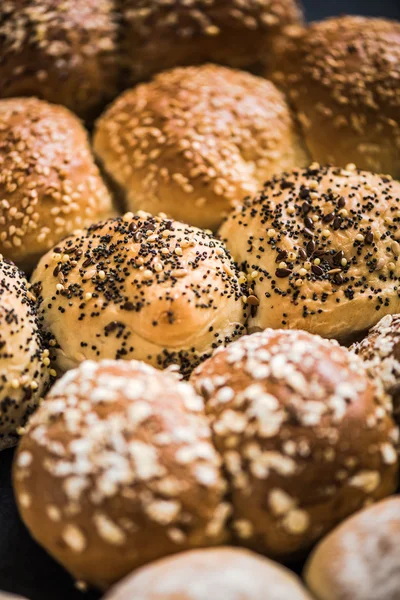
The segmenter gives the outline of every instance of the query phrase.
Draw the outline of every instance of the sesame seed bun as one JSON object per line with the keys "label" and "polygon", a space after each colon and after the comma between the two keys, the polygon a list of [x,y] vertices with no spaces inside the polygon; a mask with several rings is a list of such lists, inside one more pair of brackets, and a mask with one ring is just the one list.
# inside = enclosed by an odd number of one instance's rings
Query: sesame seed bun
{"label": "sesame seed bun", "polygon": [[128,213],[123,217],[102,222],[66,240],[43,257],[33,275],[32,281],[38,297],[41,319],[54,347],[57,368],[62,372],[76,366],[85,359],[117,358],[142,360],[162,369],[171,364],[178,365],[184,374],[188,373],[217,347],[236,338],[245,332],[244,324],[247,312],[243,301],[246,290],[239,282],[239,273],[222,243],[203,231],[162,217],[153,217],[146,213]]}
{"label": "sesame seed bun", "polygon": [[249,327],[250,332],[268,327],[300,329],[345,342],[354,341],[354,336],[367,330],[386,314],[400,312],[399,284],[400,280],[400,245],[399,212],[400,184],[390,178],[356,170],[352,164],[343,169],[312,165],[308,169],[298,170],[275,177],[266,183],[262,192],[253,199],[249,199],[227,218],[219,232],[234,258],[248,274],[254,294],[251,298],[253,304]]}
{"label": "sesame seed bun", "polygon": [[101,588],[106,588],[137,567],[150,561],[182,550],[221,543],[226,539],[225,523],[230,507],[222,501],[225,485],[220,472],[220,460],[212,445],[202,401],[189,384],[181,382],[171,373],[158,371],[148,365],[134,361],[87,361],[58,381],[29,423],[27,433],[22,439],[14,462],[14,486],[21,516],[32,534],[75,578]]}
{"label": "sesame seed bun", "polygon": [[398,92],[400,75],[400,23],[383,19],[349,16],[331,18],[313,25],[301,31],[298,27],[293,37],[280,38],[281,50],[277,52],[274,80],[285,88],[303,129],[306,144],[313,159],[319,162],[345,166],[348,162],[356,163],[360,168],[380,173],[389,173],[395,178],[400,178],[400,96]]}
{"label": "sesame seed bun", "polygon": [[306,580],[317,600],[394,600],[398,598],[400,583],[400,558],[398,550],[400,543],[400,498],[397,496],[383,501],[358,513],[345,521],[329,535],[321,541],[309,559],[305,571]]}
{"label": "sesame seed bun", "polygon": [[64,105],[86,119],[92,117],[117,93],[118,66],[116,62],[117,50],[116,44],[117,34],[113,0],[24,0],[5,0],[0,6],[0,97],[36,96],[48,101]]}
{"label": "sesame seed bun", "polygon": [[398,440],[398,430],[390,416],[391,404],[387,396],[367,377],[362,361],[337,343],[301,331],[267,330],[259,333],[244,337],[218,352],[196,369],[191,378],[196,390],[204,396],[216,447],[223,459],[230,486],[230,498],[233,505],[233,528],[239,543],[281,561],[296,558],[309,549],[314,542],[347,516],[367,504],[393,493],[397,484],[398,457],[395,446]]}
{"label": "sesame seed bun", "polygon": [[400,417],[400,315],[386,315],[378,324],[372,328],[365,339],[360,342],[353,345],[351,349],[363,359],[368,372],[372,378],[378,378],[382,384],[385,390],[393,399],[393,406],[396,417]]}
{"label": "sesame seed bun", "polygon": [[86,132],[76,117],[65,108],[34,99],[15,98],[0,101],[0,251],[26,271],[30,271],[45,252],[61,239],[75,230],[88,225],[111,212],[111,199],[91,155]]}
{"label": "sesame seed bun", "polygon": [[303,17],[299,2],[295,0],[206,0],[163,2],[156,0],[125,0],[123,4],[123,52],[128,75],[133,83],[147,78],[157,72],[177,66],[200,64],[210,61],[238,68],[248,68],[259,69],[270,60],[272,48],[272,40],[281,33],[284,26],[303,22]]}
{"label": "sesame seed bun", "polygon": [[107,595],[105,600],[177,600],[257,600],[280,600],[284,598],[289,600],[311,600],[311,598],[293,573],[280,565],[249,551],[233,548],[224,547],[216,549],[194,550],[161,560],[142,568],[115,586]]}
{"label": "sesame seed bun", "polygon": [[29,416],[33,413],[51,380],[49,353],[44,347],[39,330],[34,296],[28,290],[28,285],[24,276],[13,264],[5,262],[1,258],[0,263],[0,450],[15,445],[19,438],[20,429],[24,426]]}
{"label": "sesame seed bun", "polygon": [[122,190],[129,208],[133,210],[142,209],[155,214],[161,211],[178,220],[200,227],[215,230],[225,214],[247,194],[255,194],[266,178],[277,172],[309,163],[298,139],[294,122],[284,96],[269,82],[250,74],[213,65],[175,69],[157,76],[154,80],[126,92],[116,100],[97,123],[94,139],[94,148],[106,171]]}

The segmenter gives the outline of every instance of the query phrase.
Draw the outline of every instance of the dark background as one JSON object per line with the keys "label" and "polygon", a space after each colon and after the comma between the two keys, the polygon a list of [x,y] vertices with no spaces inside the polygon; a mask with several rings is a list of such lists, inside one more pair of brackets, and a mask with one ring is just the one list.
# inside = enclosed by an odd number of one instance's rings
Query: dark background
{"label": "dark background", "polygon": [[[99,596],[94,593],[83,595],[79,592],[75,591],[73,583],[69,576],[38,546],[32,540],[18,517],[13,498],[10,481],[10,474],[13,451],[5,451],[0,453],[0,589],[24,595],[30,600],[95,600]],[[383,16],[400,19],[400,0],[303,0],[308,20],[317,20],[325,17],[342,13],[351,14],[361,14],[375,16]]]}

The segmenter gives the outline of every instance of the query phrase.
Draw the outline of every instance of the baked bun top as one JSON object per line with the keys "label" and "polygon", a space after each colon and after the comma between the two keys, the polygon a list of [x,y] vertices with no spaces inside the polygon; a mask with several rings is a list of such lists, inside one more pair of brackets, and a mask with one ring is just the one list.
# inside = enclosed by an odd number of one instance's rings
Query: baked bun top
{"label": "baked bun top", "polygon": [[275,80],[285,86],[302,125],[306,143],[313,159],[323,163],[329,162],[341,166],[353,161],[361,168],[381,173],[389,173],[395,177],[400,177],[400,96],[398,92],[400,75],[400,23],[384,19],[348,16],[330,18],[302,30],[297,28],[293,37],[288,36],[280,38],[281,49],[277,51]]}
{"label": "baked bun top", "polygon": [[268,327],[302,329],[344,341],[374,325],[385,314],[399,312],[400,308],[400,239],[399,214],[400,184],[385,177],[357,170],[351,164],[345,169],[312,165],[308,169],[295,171],[275,177],[267,182],[259,196],[245,200],[244,204],[229,216],[220,229],[220,234],[234,258],[249,275],[254,293],[253,312],[249,322],[249,330]]}
{"label": "baked bun top", "polygon": [[32,98],[14,98],[0,101],[0,252],[26,270],[32,269],[40,257],[60,239],[78,228],[86,226],[111,212],[111,198],[100,176],[91,153],[86,132],[77,118],[65,108]]}
{"label": "baked bun top", "polygon": [[108,174],[119,184],[131,209],[143,209],[155,214],[161,211],[176,219],[196,226],[216,230],[225,214],[248,194],[255,194],[267,177],[281,171],[305,165],[308,161],[297,137],[296,127],[284,95],[270,82],[250,74],[214,65],[205,65],[198,67],[179,68],[160,74],[150,82],[129,90],[119,97],[97,123],[94,144],[95,150]]}
{"label": "baked bun top", "polygon": [[285,598],[292,600],[310,600],[310,597],[296,576],[285,567],[249,551],[230,547],[223,547],[216,549],[193,550],[150,564],[129,576],[110,591],[104,600],[177,600],[209,600],[213,599],[234,600],[265,600],[268,589],[268,600],[281,600]]}
{"label": "baked bun top", "polygon": [[39,309],[45,329],[54,338],[57,367],[62,371],[76,366],[85,359],[116,358],[144,360],[160,368],[177,363],[185,375],[219,345],[227,343],[244,332],[246,309],[243,302],[246,289],[239,281],[239,273],[222,243],[205,232],[161,216],[157,217],[141,212],[136,215],[127,212],[123,217],[101,222],[64,241],[42,258],[32,278],[39,301]]}
{"label": "baked bun top", "polygon": [[82,117],[91,117],[117,93],[117,30],[113,0],[63,0],[62,6],[58,0],[4,0],[0,7],[0,97],[36,96],[49,101],[65,105]]}

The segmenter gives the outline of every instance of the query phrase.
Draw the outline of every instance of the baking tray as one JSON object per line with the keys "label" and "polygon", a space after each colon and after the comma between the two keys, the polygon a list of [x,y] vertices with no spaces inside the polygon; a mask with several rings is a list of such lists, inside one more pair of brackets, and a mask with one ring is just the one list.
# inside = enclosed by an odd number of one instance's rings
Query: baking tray
{"label": "baking tray", "polygon": [[[11,592],[24,596],[30,600],[97,600],[101,595],[94,592],[83,594],[76,589],[70,576],[33,541],[19,518],[13,496],[11,484],[11,469],[13,454],[13,450],[7,450],[0,453],[0,590]],[[303,0],[308,20],[316,20],[343,13],[348,14],[359,14],[373,16],[381,16],[400,20],[400,0]]]}

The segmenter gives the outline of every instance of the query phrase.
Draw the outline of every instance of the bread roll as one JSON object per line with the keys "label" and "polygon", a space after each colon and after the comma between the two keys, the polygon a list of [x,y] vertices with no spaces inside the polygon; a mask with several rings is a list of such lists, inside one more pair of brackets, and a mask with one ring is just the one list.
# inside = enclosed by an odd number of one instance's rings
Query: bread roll
{"label": "bread roll", "polygon": [[0,97],[33,96],[64,105],[85,118],[93,117],[117,92],[117,28],[113,0],[63,0],[62,4],[57,0],[4,0],[0,7]]}
{"label": "bread roll", "polygon": [[363,341],[352,346],[352,350],[364,360],[368,371],[372,378],[380,380],[385,390],[393,399],[394,411],[396,416],[400,417],[400,315],[386,315],[376,326],[372,328],[368,335]]}
{"label": "bread roll", "polygon": [[296,576],[287,569],[269,560],[245,550],[226,547],[215,549],[193,550],[150,564],[129,576],[110,591],[104,600],[267,600],[312,600]]}
{"label": "bread roll", "polygon": [[307,583],[318,600],[398,600],[400,584],[400,556],[398,551],[400,543],[400,496],[395,496],[357,513],[339,526],[319,544],[306,565],[305,575]]}
{"label": "bread roll", "polygon": [[58,241],[78,228],[87,226],[111,211],[111,199],[92,158],[85,130],[77,119],[65,108],[34,99],[14,99],[0,100],[0,251],[27,271],[31,270],[42,255]]}
{"label": "bread roll", "polygon": [[32,278],[39,302],[39,309],[43,325],[53,344],[57,369],[62,372],[74,367],[85,359],[118,358],[143,360],[159,368],[164,368],[171,364],[177,364],[186,375],[219,345],[225,344],[243,334],[246,311],[244,303],[246,288],[239,281],[239,273],[222,243],[201,230],[161,217],[153,217],[146,213],[137,214],[127,213],[123,217],[102,222],[66,240],[42,258]]}
{"label": "bread roll", "polygon": [[196,369],[191,378],[196,390],[204,396],[216,447],[222,456],[230,484],[230,497],[233,504],[233,529],[240,544],[280,560],[288,560],[304,554],[314,542],[347,516],[367,504],[396,491],[398,459],[394,444],[398,441],[398,430],[389,414],[390,401],[367,376],[361,360],[336,343],[301,331],[267,330],[241,339],[218,352]]}
{"label": "bread roll", "polygon": [[356,163],[360,168],[388,174],[400,178],[400,96],[398,92],[400,75],[400,23],[384,19],[349,16],[342,16],[315,23],[306,29],[293,28],[294,35],[280,38],[281,50],[275,52],[276,64],[274,79],[285,88],[301,124],[307,146],[314,161],[344,166],[349,162]]}
{"label": "bread roll", "polygon": [[161,211],[176,219],[196,226],[215,230],[221,222],[224,214],[246,195],[256,193],[266,178],[277,172],[307,164],[308,160],[298,138],[294,122],[284,96],[270,82],[246,73],[212,65],[198,67],[180,68],[159,75],[152,81],[125,92],[105,113],[97,123],[94,139],[95,150],[108,174],[120,186],[130,210],[142,209],[155,214]]}
{"label": "bread roll", "polygon": [[155,73],[171,67],[204,63],[209,61],[239,68],[251,67],[261,69],[271,58],[271,44],[273,39],[280,34],[284,26],[302,22],[302,13],[298,0],[205,0],[163,2],[159,0],[123,0],[122,7],[124,40],[123,51],[129,77],[133,83],[147,78]]}
{"label": "bread roll", "polygon": [[248,274],[254,294],[251,300],[253,313],[249,321],[249,332],[267,327],[301,329],[349,343],[355,335],[368,329],[386,314],[400,312],[400,245],[399,210],[400,184],[386,177],[356,170],[352,164],[345,169],[314,166],[275,177],[266,183],[262,192],[253,199],[249,199],[231,215],[221,227],[220,234],[234,258]]}
{"label": "bread roll", "polygon": [[20,429],[24,426],[29,416],[33,413],[50,382],[51,376],[49,353],[44,346],[39,329],[34,296],[28,290],[28,284],[23,274],[12,264],[4,261],[1,256],[0,263],[0,450],[15,445],[19,438]]}
{"label": "bread roll", "polygon": [[77,369],[65,375],[52,389],[29,424],[16,455],[14,467],[14,485],[20,513],[33,536],[77,579],[104,589],[137,567],[150,561],[182,550],[221,543],[226,539],[225,520],[229,513],[229,505],[223,502],[224,484],[220,470],[220,460],[210,441],[210,431],[203,412],[203,401],[194,392],[189,384],[181,382],[171,373],[157,371],[148,365],[134,361],[86,361]]}

